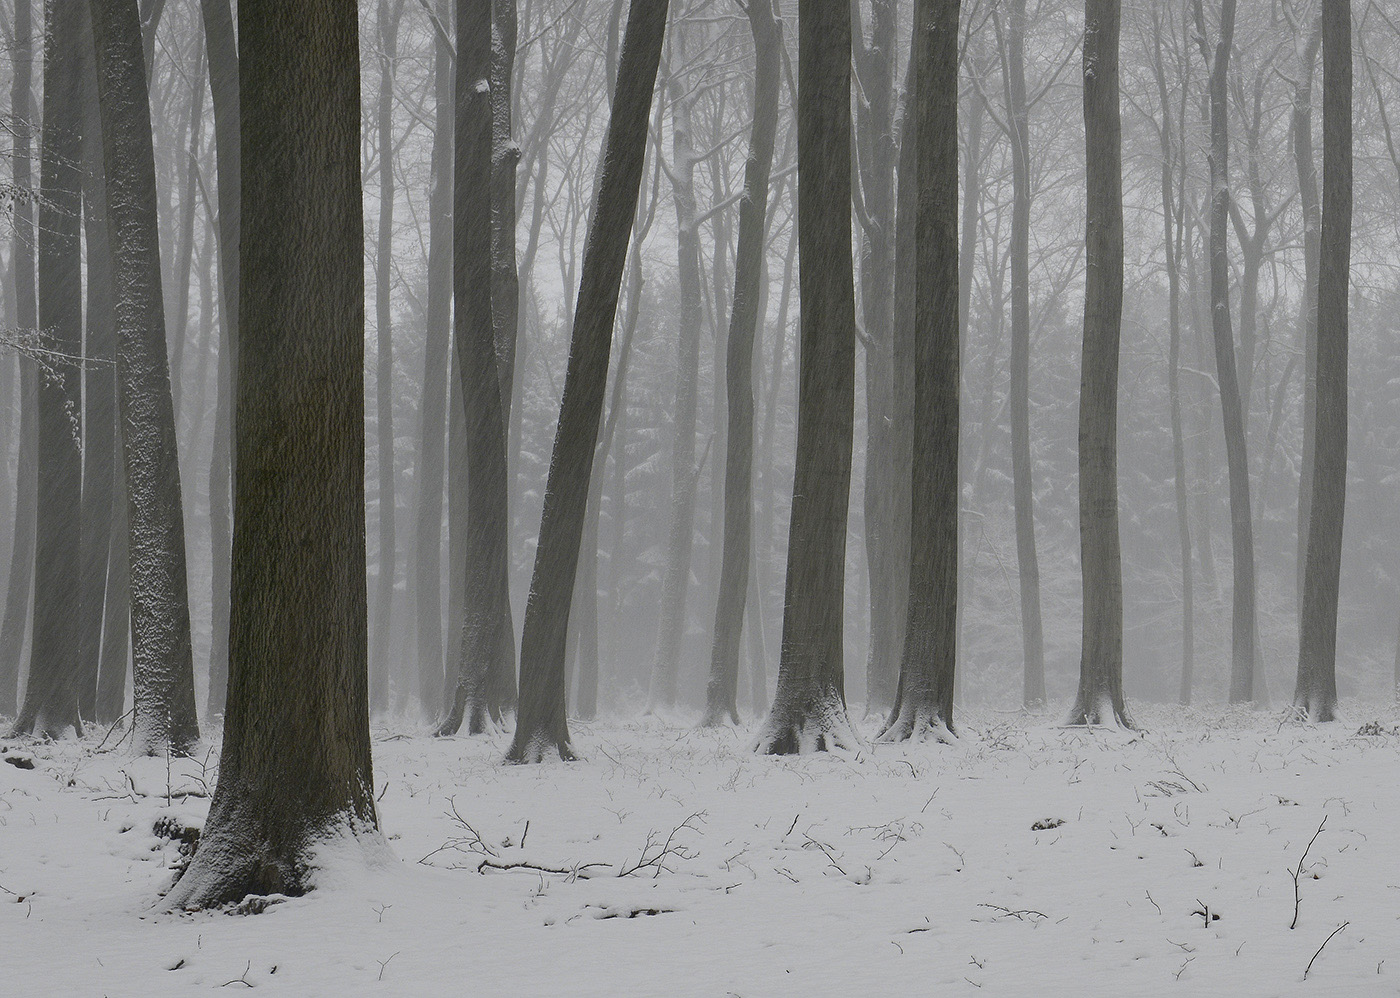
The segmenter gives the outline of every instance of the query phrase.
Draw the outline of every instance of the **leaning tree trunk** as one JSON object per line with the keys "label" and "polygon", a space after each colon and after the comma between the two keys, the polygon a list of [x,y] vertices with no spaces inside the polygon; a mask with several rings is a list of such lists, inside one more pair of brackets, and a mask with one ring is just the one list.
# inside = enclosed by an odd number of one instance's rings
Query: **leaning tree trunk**
{"label": "leaning tree trunk", "polygon": [[740,212],[733,301],[727,348],[725,376],[728,405],[728,432],[724,492],[724,531],[705,724],[738,723],[737,695],[740,651],[752,544],[752,458],[754,431],[753,352],[762,294],[763,263],[769,183],[777,128],[781,37],[769,0],[753,0],[747,8],[756,54],[753,127]]}
{"label": "leaning tree trunk", "polygon": [[906,632],[896,701],[879,739],[886,741],[952,738],[953,704],[957,640],[960,355],[958,311],[958,210],[957,83],[960,0],[921,0],[916,9],[911,55],[915,76],[914,101],[906,141],[914,141],[913,172],[916,185],[914,323],[914,400],[909,593]]}
{"label": "leaning tree trunk", "polygon": [[135,0],[93,0],[91,5],[98,74],[108,217],[111,226],[119,393],[129,522],[135,747],[138,752],[186,754],[198,740],[182,502],[173,404],[167,355],[156,208],[156,178],[147,86],[143,63],[140,19]]}
{"label": "leaning tree trunk", "polygon": [[787,564],[783,634],[777,691],[754,747],[761,754],[784,754],[854,747],[857,739],[848,719],[844,691],[843,634],[845,559],[853,435],[855,326],[851,218],[850,13],[843,5],[825,0],[800,0],[797,110],[799,271],[801,328],[796,451]]}
{"label": "leaning tree trunk", "polygon": [[505,427],[491,298],[492,254],[491,192],[492,114],[489,78],[491,70],[491,6],[489,0],[459,0],[457,7],[456,111],[454,190],[454,328],[465,411],[467,444],[467,518],[461,669],[452,709],[437,733],[454,734],[466,720],[468,734],[486,733],[503,719],[500,671],[514,672],[509,599],[509,521]]}
{"label": "leaning tree trunk", "polygon": [[1120,0],[1086,0],[1083,51],[1083,96],[1087,162],[1085,307],[1079,422],[1079,493],[1083,607],[1081,672],[1077,697],[1066,723],[1072,724],[1130,726],[1122,690],[1123,640],[1122,617],[1122,581],[1117,484],[1117,395],[1124,266],[1119,89]]}
{"label": "leaning tree trunk", "polygon": [[560,414],[545,492],[537,552],[521,643],[520,703],[516,731],[507,759],[514,762],[538,762],[551,751],[572,759],[566,716],[565,660],[569,611],[585,517],[592,461],[598,433],[619,291],[644,163],[650,109],[667,17],[667,0],[630,6],[629,10],[596,202],[587,238]]}
{"label": "leaning tree trunk", "polygon": [[44,80],[44,126],[42,135],[38,257],[38,326],[44,330],[44,346],[59,356],[38,380],[37,509],[31,661],[25,699],[14,732],[58,738],[71,728],[81,735],[78,692],[80,664],[77,634],[72,625],[73,608],[78,606],[81,467],[81,444],[75,415],[80,411],[79,371],[71,359],[81,357],[82,335],[79,166],[81,153],[79,56],[86,11],[81,3],[52,0],[46,5]]}
{"label": "leaning tree trunk", "polygon": [[338,862],[354,842],[367,856],[387,852],[377,828],[368,724],[364,495],[364,298],[362,196],[360,186],[360,86],[356,8],[317,0],[242,0],[243,197],[242,364],[237,381],[235,517],[228,705],[218,783],[197,852],[165,902],[174,909],[211,907],[255,894],[302,894],[315,886],[326,842],[334,842]]}
{"label": "leaning tree trunk", "polygon": [[1347,470],[1347,375],[1349,272],[1352,207],[1352,68],[1350,5],[1342,3],[1326,3],[1322,9],[1323,104],[1323,181],[1317,323],[1317,376],[1315,458],[1302,607],[1298,674],[1293,707],[1299,715],[1317,723],[1336,719],[1336,633]]}

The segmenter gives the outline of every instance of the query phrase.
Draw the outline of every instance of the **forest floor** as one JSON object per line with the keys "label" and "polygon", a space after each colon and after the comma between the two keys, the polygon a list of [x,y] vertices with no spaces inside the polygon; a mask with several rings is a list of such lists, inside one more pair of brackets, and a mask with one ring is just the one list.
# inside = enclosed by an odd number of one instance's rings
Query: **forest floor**
{"label": "forest floor", "polygon": [[582,763],[503,766],[504,737],[433,739],[408,726],[375,729],[375,774],[382,824],[398,861],[373,870],[333,863],[319,890],[252,916],[162,914],[159,899],[180,859],[179,841],[156,833],[201,823],[215,776],[217,750],[196,760],[135,759],[94,736],[77,743],[0,742],[0,993],[20,995],[166,995],[227,988],[293,995],[710,996],[1011,995],[1400,995],[1400,717],[1394,708],[1349,702],[1345,722],[1315,728],[1286,723],[1281,712],[1136,706],[1137,732],[1059,728],[1050,716],[964,712],[958,745],[869,746],[852,756],[756,757],[743,730],[702,730],[657,720],[573,724]]}

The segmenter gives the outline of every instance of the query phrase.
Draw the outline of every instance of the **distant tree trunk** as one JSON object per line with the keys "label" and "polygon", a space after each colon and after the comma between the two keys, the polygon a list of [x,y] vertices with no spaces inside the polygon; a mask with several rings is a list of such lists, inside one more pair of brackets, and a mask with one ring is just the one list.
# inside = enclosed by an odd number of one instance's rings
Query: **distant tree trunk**
{"label": "distant tree trunk", "polygon": [[856,104],[855,134],[859,151],[859,182],[863,212],[857,213],[862,223],[861,302],[866,338],[865,359],[867,415],[867,440],[864,490],[865,546],[869,579],[870,636],[866,670],[867,710],[887,711],[894,702],[901,654],[903,623],[897,618],[905,598],[905,584],[893,567],[903,543],[894,528],[897,492],[889,484],[907,465],[895,465],[892,447],[894,438],[893,397],[894,392],[893,307],[895,276],[895,211],[894,170],[898,154],[895,138],[895,69],[898,13],[894,0],[872,0],[870,44],[864,42],[856,3],[851,5],[855,43],[854,65],[864,98]]}
{"label": "distant tree trunk", "polygon": [[[34,360],[21,354],[17,359],[19,371],[18,424],[18,446],[12,547],[3,616],[0,620],[0,716],[14,717],[18,708],[18,684],[25,634],[29,622],[35,570],[34,563],[37,473],[37,368]],[[11,155],[13,181],[20,190],[33,190],[31,136],[34,130],[31,92],[33,69],[31,0],[17,0],[14,11],[14,43],[10,114],[15,125]],[[37,329],[33,206],[23,197],[15,204],[12,221],[15,318],[20,329]]]}
{"label": "distant tree trunk", "polygon": [[469,516],[467,489],[467,435],[462,388],[460,352],[452,348],[449,359],[449,381],[447,449],[448,542],[447,657],[441,702],[451,707],[454,703],[463,669],[461,636],[463,627],[467,565],[466,557]]}
{"label": "distant tree trunk", "polygon": [[648,711],[675,706],[682,644],[687,622],[686,601],[691,565],[698,472],[695,457],[698,398],[700,329],[703,311],[694,175],[697,155],[691,106],[694,97],[678,73],[686,63],[687,28],[679,20],[675,26],[671,64],[677,68],[668,82],[668,99],[672,114],[673,164],[670,173],[677,216],[677,278],[680,296],[671,464],[672,476],[666,567],[662,583],[655,654],[648,699]]}
{"label": "distant tree trunk", "polygon": [[393,407],[393,372],[392,283],[395,182],[393,166],[393,110],[398,28],[404,0],[380,0],[377,9],[380,72],[377,123],[379,171],[379,212],[375,270],[376,278],[376,399],[379,562],[376,579],[370,660],[371,678],[371,710],[388,710],[390,693],[389,656],[395,578],[397,573],[396,525],[397,513]]}
{"label": "distant tree trunk", "polygon": [[89,13],[83,10],[83,44],[78,57],[82,67],[82,170],[83,224],[86,247],[86,295],[82,423],[85,443],[82,468],[79,604],[75,621],[78,631],[80,671],[77,679],[80,715],[90,720],[95,717],[108,563],[115,494],[113,489],[114,451],[104,443],[115,439],[117,377],[112,250],[109,227],[99,99],[100,86]]}
{"label": "distant tree trunk", "polygon": [[364,495],[364,289],[358,32],[355,6],[316,0],[241,0],[244,189],[242,260],[242,365],[238,379],[235,539],[228,707],[218,783],[196,855],[165,901],[173,909],[205,908],[259,894],[302,894],[314,887],[321,847],[336,840],[338,853],[354,842],[369,856],[385,849],[377,829],[368,721]]}
{"label": "distant tree trunk", "polygon": [[177,428],[181,421],[185,348],[188,329],[190,282],[194,245],[194,224],[197,202],[198,159],[202,140],[204,97],[205,54],[202,45],[197,54],[191,89],[189,146],[180,198],[179,231],[176,246],[174,327],[171,334],[170,361],[172,392]]}
{"label": "distant tree trunk", "polygon": [[[78,605],[81,468],[81,448],[77,415],[80,411],[79,370],[71,361],[59,362],[46,371],[38,384],[37,499],[35,565],[31,661],[25,699],[15,725],[15,732],[59,739],[71,728],[82,735],[78,689],[81,668],[77,633],[71,616]],[[46,4],[44,79],[44,123],[42,136],[38,255],[38,326],[44,330],[46,348],[71,358],[82,356],[82,318],[80,231],[80,56],[86,11],[81,3],[51,0]]]}
{"label": "distant tree trunk", "polygon": [[[755,0],[746,6],[755,48],[754,118],[740,211],[732,316],[730,320],[725,371],[728,415],[728,433],[724,493],[724,535],[704,724],[738,723],[737,695],[740,651],[752,548],[753,355],[755,334],[760,318],[768,191],[777,127],[782,37],[769,0]],[[749,627],[761,626],[752,619]]]}
{"label": "distant tree trunk", "polygon": [[1322,6],[1323,116],[1323,193],[1317,321],[1317,376],[1315,458],[1302,609],[1298,675],[1293,705],[1295,712],[1313,722],[1334,721],[1337,701],[1336,676],[1336,633],[1347,470],[1347,382],[1349,271],[1352,209],[1352,63],[1350,6],[1342,3],[1327,3]]}
{"label": "distant tree trunk", "polygon": [[1010,254],[1011,286],[1010,402],[1014,506],[1023,644],[1023,704],[1030,708],[1046,701],[1039,569],[1035,538],[1029,408],[1030,341],[1029,256],[1031,191],[1030,186],[1030,133],[1024,67],[1026,0],[1012,0],[1006,32],[1006,60],[1010,143],[1013,169],[1013,201]]}
{"label": "distant tree trunk", "polygon": [[[443,714],[444,665],[442,639],[443,619],[441,563],[442,519],[449,364],[452,256],[453,83],[452,53],[443,38],[435,37],[434,49],[435,127],[431,154],[432,182],[429,204],[429,247],[426,332],[424,351],[423,397],[420,414],[420,445],[416,476],[418,480],[415,540],[415,598],[420,702],[424,715],[435,718]],[[445,0],[436,6],[440,18],[446,14]]]}
{"label": "distant tree trunk", "polygon": [[[102,636],[101,665],[98,677],[96,719],[101,724],[113,724],[126,712],[125,703],[131,654],[131,590],[128,503],[118,501],[114,506],[107,570],[107,597]],[[126,496],[127,487],[120,425],[117,425],[110,445],[114,452],[114,493]]]}
{"label": "distant tree trunk", "polygon": [[210,80],[216,157],[220,303],[220,328],[214,446],[209,476],[211,555],[212,624],[208,714],[223,714],[228,678],[231,530],[230,499],[235,467],[232,440],[234,429],[233,407],[237,383],[240,303],[241,151],[240,72],[237,42],[230,0],[200,0]]}
{"label": "distant tree trunk", "polygon": [[1222,0],[1219,38],[1212,57],[1207,44],[1201,0],[1193,0],[1198,40],[1210,71],[1210,168],[1211,206],[1209,230],[1211,307],[1217,374],[1222,407],[1230,493],[1233,563],[1232,659],[1230,703],[1254,700],[1255,576],[1249,476],[1243,414],[1229,304],[1230,271],[1227,250],[1229,205],[1227,84],[1229,58],[1233,42],[1236,0]]}
{"label": "distant tree trunk", "polygon": [[118,372],[131,558],[131,614],[135,707],[135,747],[138,752],[185,754],[198,741],[187,581],[184,524],[173,405],[168,364],[161,279],[154,154],[137,0],[93,0],[91,5],[97,59],[108,216],[111,224]]}
{"label": "distant tree trunk", "polygon": [[1083,609],[1081,674],[1077,697],[1066,723],[1072,724],[1129,726],[1122,689],[1122,581],[1117,488],[1117,395],[1124,266],[1119,89],[1120,0],[1086,0],[1083,50],[1084,108],[1087,167],[1086,196],[1086,276],[1079,430],[1079,490]]}
{"label": "distant tree trunk", "polygon": [[465,412],[467,441],[467,533],[461,671],[451,713],[439,729],[439,734],[455,734],[465,719],[469,735],[487,732],[504,717],[501,671],[514,675],[514,651],[509,604],[509,517],[505,427],[491,298],[492,261],[491,194],[492,147],[491,66],[491,12],[489,0],[459,0],[457,7],[456,111],[454,191],[454,326]]}
{"label": "distant tree trunk", "polygon": [[590,473],[597,438],[621,279],[638,198],[648,130],[649,114],[667,18],[667,0],[629,7],[595,207],[589,226],[560,414],[546,486],[536,559],[522,635],[519,718],[507,760],[514,762],[537,762],[552,751],[567,759],[573,758],[566,718],[565,656],[570,606],[586,512]]}
{"label": "distant tree trunk", "polygon": [[916,182],[914,323],[914,402],[909,595],[907,626],[896,701],[880,737],[883,741],[952,737],[956,636],[959,488],[958,458],[960,367],[958,316],[958,64],[959,0],[923,0],[917,6],[911,56],[915,77],[912,128],[905,139],[915,142],[913,173]]}
{"label": "distant tree trunk", "polygon": [[851,21],[848,9],[829,0],[799,0],[798,89],[797,102],[799,270],[801,325],[796,454],[790,524],[782,646],[777,691],[754,747],[761,754],[789,754],[855,746],[856,738],[847,716],[844,691],[843,642],[845,558],[853,434],[855,325],[851,219],[851,126],[850,103]]}
{"label": "distant tree trunk", "polygon": [[[1181,358],[1180,268],[1184,247],[1185,218],[1184,189],[1186,171],[1184,142],[1174,141],[1171,92],[1168,86],[1162,46],[1162,24],[1160,14],[1154,13],[1154,69],[1162,115],[1158,130],[1162,156],[1161,183],[1165,263],[1169,297],[1168,310],[1169,339],[1168,382],[1178,534],[1182,576],[1182,667],[1178,703],[1190,704],[1194,669],[1194,625],[1195,599],[1180,383]],[[1181,81],[1181,127],[1184,133],[1186,79]],[[1189,61],[1183,61],[1182,74],[1189,72]],[[1178,166],[1181,178],[1179,188],[1177,178]]]}
{"label": "distant tree trunk", "polygon": [[1303,437],[1300,464],[1296,566],[1296,589],[1300,612],[1303,599],[1308,530],[1314,480],[1317,379],[1318,278],[1321,235],[1321,207],[1312,136],[1313,99],[1313,80],[1317,55],[1321,40],[1321,18],[1309,32],[1300,60],[1301,64],[1294,90],[1292,113],[1293,146],[1304,228],[1304,284],[1299,326],[1302,351],[1304,356]]}

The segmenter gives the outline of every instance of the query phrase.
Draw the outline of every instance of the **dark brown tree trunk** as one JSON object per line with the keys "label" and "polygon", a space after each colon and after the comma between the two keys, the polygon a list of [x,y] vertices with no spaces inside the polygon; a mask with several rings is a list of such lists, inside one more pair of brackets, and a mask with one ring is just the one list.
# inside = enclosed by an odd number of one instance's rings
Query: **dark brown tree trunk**
{"label": "dark brown tree trunk", "polygon": [[1023,645],[1023,706],[1042,706],[1046,699],[1039,568],[1035,538],[1029,406],[1030,339],[1029,252],[1031,194],[1030,185],[1030,136],[1024,65],[1026,21],[1026,0],[1012,0],[1006,31],[1006,56],[1009,129],[1013,170],[1013,206],[1010,239],[1010,265],[1011,275],[1010,404],[1014,507]]}
{"label": "dark brown tree trunk", "polygon": [[[31,660],[25,699],[15,725],[15,732],[58,738],[71,729],[82,735],[78,685],[81,669],[76,628],[72,626],[73,607],[78,606],[81,467],[81,446],[76,416],[80,409],[79,368],[71,361],[52,364],[38,383],[37,500],[35,563]],[[81,357],[82,333],[80,225],[81,92],[80,56],[86,12],[84,5],[66,0],[50,0],[46,5],[44,79],[44,118],[38,222],[38,327],[44,331],[45,348],[70,358]]]}
{"label": "dark brown tree trunk", "polygon": [[185,754],[198,741],[182,502],[173,405],[167,357],[156,207],[156,177],[137,0],[93,0],[91,5],[99,87],[108,218],[111,224],[118,376],[126,486],[130,545],[135,750],[140,752]]}
{"label": "dark brown tree trunk", "polygon": [[487,732],[503,719],[502,670],[514,677],[514,651],[509,604],[509,526],[505,427],[491,298],[492,263],[491,180],[492,163],[491,50],[491,0],[459,0],[457,7],[456,113],[454,189],[454,328],[465,410],[467,449],[467,523],[461,671],[452,710],[437,733],[454,735],[465,719],[469,735]]}
{"label": "dark brown tree trunk", "polygon": [[1087,167],[1086,194],[1086,271],[1079,427],[1079,490],[1083,609],[1081,674],[1077,697],[1066,723],[1072,724],[1130,726],[1122,690],[1123,641],[1122,584],[1117,481],[1117,395],[1124,266],[1119,79],[1120,0],[1086,0],[1083,50],[1084,108]]}
{"label": "dark brown tree trunk", "polygon": [[1232,655],[1230,697],[1232,703],[1254,700],[1255,575],[1249,475],[1243,412],[1229,304],[1230,271],[1227,250],[1230,199],[1228,165],[1228,123],[1227,90],[1229,57],[1233,43],[1236,0],[1222,0],[1219,38],[1212,57],[1207,42],[1201,0],[1193,0],[1198,40],[1210,70],[1210,169],[1211,207],[1209,228],[1211,313],[1217,373],[1223,416],[1229,482],[1233,563]]}
{"label": "dark brown tree trunk", "polygon": [[[453,76],[452,53],[444,38],[434,36],[435,127],[431,153],[432,179],[429,208],[429,251],[423,391],[420,419],[415,547],[415,596],[419,693],[423,715],[436,718],[444,711],[443,601],[442,596],[441,555],[449,362],[452,265]],[[446,0],[438,0],[438,17],[446,17]]]}
{"label": "dark brown tree trunk", "polygon": [[165,901],[174,909],[206,908],[257,894],[302,894],[315,886],[322,845],[331,838],[357,843],[367,857],[386,850],[377,829],[368,723],[364,494],[364,295],[358,32],[355,6],[318,0],[242,0],[242,161],[246,165],[243,204],[241,366],[237,380],[237,458],[229,694],[218,783],[196,855]]}
{"label": "dark brown tree trunk", "polygon": [[522,635],[519,715],[508,761],[536,763],[552,752],[572,759],[566,716],[565,658],[569,612],[585,519],[591,469],[598,433],[620,284],[637,203],[646,146],[650,110],[667,18],[668,0],[655,0],[629,8],[595,208],[589,227],[557,432],[546,486],[536,559]]}
{"label": "dark brown tree trunk", "polygon": [[1317,374],[1315,454],[1302,607],[1299,662],[1293,709],[1298,715],[1317,723],[1336,719],[1336,633],[1347,470],[1347,381],[1349,274],[1352,208],[1352,62],[1350,5],[1336,2],[1323,4],[1321,15],[1323,78],[1323,184],[1317,308]]}
{"label": "dark brown tree trunk", "polygon": [[801,316],[797,443],[789,536],[782,645],[777,691],[754,747],[761,754],[785,754],[854,747],[857,739],[847,716],[844,691],[843,634],[845,560],[853,436],[855,316],[850,205],[851,201],[851,18],[846,6],[825,0],[799,0],[798,87],[797,104],[799,273]]}
{"label": "dark brown tree trunk", "polygon": [[745,174],[745,190],[741,200],[732,315],[730,320],[725,369],[728,429],[724,492],[724,537],[704,724],[738,723],[737,697],[740,653],[752,547],[753,349],[760,316],[769,181],[777,129],[782,38],[769,0],[753,0],[747,9],[756,55],[753,126]]}
{"label": "dark brown tree trunk", "polygon": [[912,127],[905,140],[915,142],[913,169],[916,185],[914,323],[914,400],[909,593],[906,632],[896,701],[880,737],[884,741],[947,739],[953,734],[953,702],[956,653],[959,474],[958,456],[960,373],[958,306],[958,62],[959,0],[923,0],[916,7],[911,57],[915,78]]}

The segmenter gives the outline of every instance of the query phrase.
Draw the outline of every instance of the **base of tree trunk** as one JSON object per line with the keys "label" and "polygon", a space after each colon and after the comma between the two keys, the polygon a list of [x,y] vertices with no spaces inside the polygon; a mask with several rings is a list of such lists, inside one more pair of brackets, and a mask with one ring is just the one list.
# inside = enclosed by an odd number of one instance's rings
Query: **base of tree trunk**
{"label": "base of tree trunk", "polygon": [[806,697],[779,697],[774,703],[752,747],[754,753],[764,755],[805,754],[822,751],[857,751],[861,746],[860,740],[850,723],[845,704],[835,690]]}
{"label": "base of tree trunk", "polygon": [[1305,723],[1328,723],[1338,720],[1335,697],[1319,693],[1298,693],[1291,706],[1291,713],[1297,721]]}
{"label": "base of tree trunk", "polygon": [[531,736],[523,736],[517,727],[517,732],[507,753],[504,761],[509,764],[538,764],[555,755],[564,762],[573,762],[581,760],[567,739],[558,739],[542,732]]}
{"label": "base of tree trunk", "polygon": [[729,727],[737,727],[740,723],[737,709],[731,706],[715,706],[711,705],[707,710],[700,723],[700,727],[706,728]]}
{"label": "base of tree trunk", "polygon": [[957,743],[957,736],[952,727],[939,713],[934,704],[915,704],[907,702],[892,713],[874,741],[882,743],[895,743],[903,741],[932,742],[951,745]]}
{"label": "base of tree trunk", "polygon": [[1084,726],[1097,726],[1130,730],[1134,730],[1135,726],[1127,714],[1126,707],[1115,704],[1113,699],[1108,693],[1092,699],[1086,698],[1081,692],[1063,723],[1065,727]]}
{"label": "base of tree trunk", "polygon": [[[385,864],[393,857],[379,829],[343,814],[317,830],[307,828],[296,845],[274,846],[262,832],[257,821],[224,822],[224,831],[202,837],[191,863],[165,896],[165,908],[171,911],[197,911],[239,904],[249,897],[298,897],[325,885],[327,870],[351,863],[367,867]],[[259,911],[263,908],[250,906],[249,911]]]}

